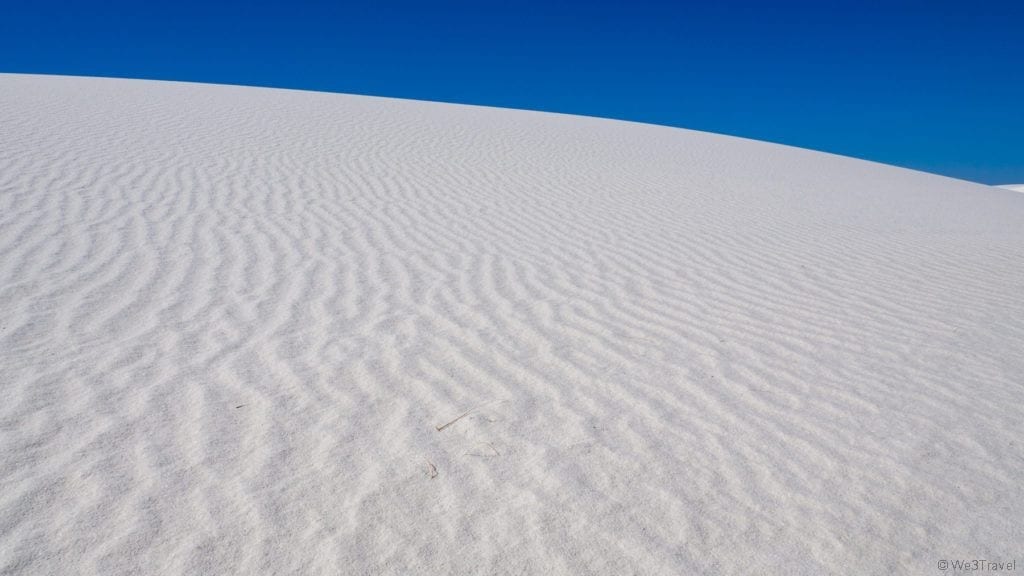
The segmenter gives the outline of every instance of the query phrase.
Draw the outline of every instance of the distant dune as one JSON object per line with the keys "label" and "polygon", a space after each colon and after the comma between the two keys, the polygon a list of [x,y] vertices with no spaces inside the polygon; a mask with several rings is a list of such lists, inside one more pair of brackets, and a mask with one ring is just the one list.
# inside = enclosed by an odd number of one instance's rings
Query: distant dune
{"label": "distant dune", "polygon": [[1005,185],[999,186],[1002,188],[1020,192],[1024,192],[1024,184],[1019,184],[1017,185]]}
{"label": "distant dune", "polygon": [[0,74],[0,574],[933,574],[944,559],[1024,560],[1024,196],[1010,191],[822,153],[693,131],[585,117],[322,93],[147,81]]}

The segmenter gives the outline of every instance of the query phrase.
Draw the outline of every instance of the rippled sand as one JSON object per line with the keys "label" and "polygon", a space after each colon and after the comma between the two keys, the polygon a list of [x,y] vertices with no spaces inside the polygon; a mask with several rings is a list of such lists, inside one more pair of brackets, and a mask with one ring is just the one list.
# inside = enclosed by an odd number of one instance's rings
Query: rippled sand
{"label": "rippled sand", "polygon": [[1024,512],[1024,195],[1013,192],[821,153],[678,129],[582,117],[308,92],[142,81],[0,74],[0,574],[926,574],[943,558],[1021,559]]}

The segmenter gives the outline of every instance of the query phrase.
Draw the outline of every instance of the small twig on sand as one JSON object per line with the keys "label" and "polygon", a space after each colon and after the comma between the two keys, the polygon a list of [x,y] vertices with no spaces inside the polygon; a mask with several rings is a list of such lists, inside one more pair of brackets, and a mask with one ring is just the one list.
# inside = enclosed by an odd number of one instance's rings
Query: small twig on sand
{"label": "small twig on sand", "polygon": [[472,412],[472,410],[468,410],[451,421],[447,423],[440,426],[435,427],[438,432],[442,431],[446,428],[450,426],[466,416]]}
{"label": "small twig on sand", "polygon": [[247,405],[245,404],[241,404],[239,405],[238,405],[234,408],[238,409],[243,407]]}
{"label": "small twig on sand", "polygon": [[[495,403],[501,403],[506,401],[504,400],[494,400],[477,406],[466,411],[454,419],[440,426],[435,426],[436,430],[439,432],[459,421],[459,420],[472,413]],[[488,422],[493,422],[494,418],[487,418]]]}
{"label": "small twig on sand", "polygon": [[429,459],[425,459],[427,466],[427,475],[432,479],[438,477],[438,472],[436,467]]}

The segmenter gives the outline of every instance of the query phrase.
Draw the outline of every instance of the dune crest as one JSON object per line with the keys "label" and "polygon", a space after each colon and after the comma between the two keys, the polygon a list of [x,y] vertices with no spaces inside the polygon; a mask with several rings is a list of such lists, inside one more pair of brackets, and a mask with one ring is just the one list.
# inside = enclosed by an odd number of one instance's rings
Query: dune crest
{"label": "dune crest", "polygon": [[574,116],[310,92],[128,80],[0,74],[0,573],[327,574],[924,574],[944,558],[1014,559],[1024,536],[1024,200],[1009,191],[811,151],[685,130]]}

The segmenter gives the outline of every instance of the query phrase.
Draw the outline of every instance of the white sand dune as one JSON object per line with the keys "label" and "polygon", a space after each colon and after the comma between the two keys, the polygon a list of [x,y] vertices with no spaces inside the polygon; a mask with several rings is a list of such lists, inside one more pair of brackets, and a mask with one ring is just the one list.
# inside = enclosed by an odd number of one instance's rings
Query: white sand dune
{"label": "white sand dune", "polygon": [[1020,192],[1024,192],[1024,184],[1020,184],[1018,185],[1005,185],[999,186],[1002,188]]}
{"label": "white sand dune", "polygon": [[1024,560],[1024,198],[1019,193],[822,153],[679,129],[563,115],[321,93],[146,81],[0,74],[0,574],[927,574],[943,559]]}

